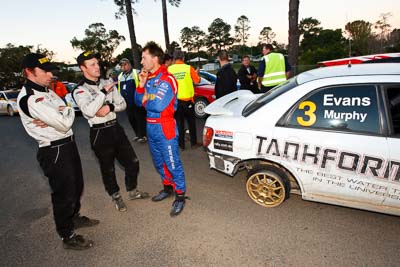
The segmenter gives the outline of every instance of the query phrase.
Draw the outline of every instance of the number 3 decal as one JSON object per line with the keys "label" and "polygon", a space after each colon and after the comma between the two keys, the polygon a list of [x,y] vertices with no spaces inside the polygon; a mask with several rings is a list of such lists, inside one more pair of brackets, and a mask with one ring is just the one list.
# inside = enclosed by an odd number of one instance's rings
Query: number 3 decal
{"label": "number 3 decal", "polygon": [[304,115],[308,117],[308,120],[304,120],[303,117],[297,117],[297,122],[302,126],[307,126],[305,127],[312,126],[316,121],[316,114],[315,116],[316,107],[315,103],[310,101],[303,101],[305,102],[301,102],[298,108],[302,110],[306,108],[304,107],[308,107],[308,110],[304,111]]}

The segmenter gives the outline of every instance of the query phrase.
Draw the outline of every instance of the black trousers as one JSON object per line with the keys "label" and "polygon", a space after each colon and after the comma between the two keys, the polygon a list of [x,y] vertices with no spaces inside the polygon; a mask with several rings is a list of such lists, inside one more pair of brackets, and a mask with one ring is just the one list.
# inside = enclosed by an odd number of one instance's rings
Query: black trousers
{"label": "black trousers", "polygon": [[131,105],[127,106],[126,111],[128,118],[129,121],[137,137],[141,138],[147,135],[146,132],[146,111],[143,107],[139,107],[135,105]]}
{"label": "black trousers", "polygon": [[74,141],[62,145],[56,146],[40,147],[37,153],[37,158],[46,177],[48,177],[49,184],[52,191],[51,196],[53,211],[57,232],[61,238],[65,238],[71,236],[74,228],[72,219],[74,215],[78,214],[81,206],[80,200],[83,190],[83,179],[81,162],[78,150]]}
{"label": "black trousers", "polygon": [[91,146],[99,162],[103,181],[105,189],[110,196],[119,191],[120,189],[117,182],[115,172],[115,166],[114,162],[116,158],[125,170],[125,184],[127,192],[137,188],[137,180],[139,169],[139,161],[122,127],[118,123],[112,126],[101,128],[90,128],[90,138]]}
{"label": "black trousers", "polygon": [[177,123],[179,135],[179,145],[183,150],[185,147],[185,119],[186,119],[189,129],[191,146],[197,144],[196,122],[195,119],[194,104],[190,101],[186,101],[178,100],[178,104],[177,109],[175,113],[175,118]]}

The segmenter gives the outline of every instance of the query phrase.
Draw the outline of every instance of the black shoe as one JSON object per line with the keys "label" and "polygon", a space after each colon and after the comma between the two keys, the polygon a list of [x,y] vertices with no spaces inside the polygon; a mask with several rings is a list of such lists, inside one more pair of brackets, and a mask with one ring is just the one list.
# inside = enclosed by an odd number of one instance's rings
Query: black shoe
{"label": "black shoe", "polygon": [[73,234],[71,237],[63,239],[63,245],[64,249],[81,250],[89,249],[89,248],[93,247],[93,241],[91,240],[87,240],[81,235],[79,235]]}
{"label": "black shoe", "polygon": [[180,214],[183,210],[185,205],[185,199],[189,198],[182,195],[177,195],[176,198],[173,203],[172,206],[170,213],[171,216],[176,216]]}
{"label": "black shoe", "polygon": [[87,227],[90,227],[95,226],[99,224],[99,220],[93,219],[91,219],[85,216],[82,216],[78,214],[73,217],[74,230],[75,229]]}
{"label": "black shoe", "polygon": [[128,198],[129,200],[144,199],[149,197],[149,194],[146,192],[141,191],[136,189],[129,191],[128,192]]}
{"label": "black shoe", "polygon": [[168,191],[167,191],[164,189],[162,190],[156,195],[152,197],[152,201],[156,202],[164,200],[164,199],[169,197],[172,196],[172,192]]}
{"label": "black shoe", "polygon": [[113,201],[115,206],[118,211],[122,212],[126,212],[127,210],[127,208],[122,198],[118,192],[112,195],[112,201]]}

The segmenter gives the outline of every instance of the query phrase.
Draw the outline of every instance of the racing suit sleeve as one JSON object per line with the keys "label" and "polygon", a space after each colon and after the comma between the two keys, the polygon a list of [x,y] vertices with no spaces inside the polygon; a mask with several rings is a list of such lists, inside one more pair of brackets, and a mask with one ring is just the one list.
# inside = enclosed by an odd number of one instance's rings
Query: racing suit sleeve
{"label": "racing suit sleeve", "polygon": [[134,100],[135,105],[139,107],[142,107],[143,106],[142,101],[144,94],[145,90],[144,87],[137,87],[135,91]]}
{"label": "racing suit sleeve", "polygon": [[54,104],[47,102],[43,97],[29,96],[27,103],[29,111],[32,118],[40,120],[45,123],[49,126],[54,128],[58,131],[65,133],[69,131],[72,126],[75,117],[75,113],[71,107],[66,107],[61,111],[59,111],[58,106],[54,106]]}
{"label": "racing suit sleeve", "polygon": [[126,102],[125,100],[118,91],[118,89],[114,88],[112,92],[112,103],[108,105],[112,105],[113,107],[114,108],[109,107],[115,112],[119,112],[122,111],[126,109]]}
{"label": "racing suit sleeve", "polygon": [[147,94],[148,100],[144,103],[146,110],[153,112],[162,112],[170,103],[175,96],[176,91],[171,84],[166,81],[161,81],[159,85],[158,86],[156,94]]}
{"label": "racing suit sleeve", "polygon": [[104,104],[106,96],[103,92],[98,92],[96,95],[92,96],[90,92],[88,90],[81,86],[82,87],[79,87],[73,91],[73,97],[76,103],[79,107],[82,113],[88,117],[91,118],[95,117],[97,112]]}

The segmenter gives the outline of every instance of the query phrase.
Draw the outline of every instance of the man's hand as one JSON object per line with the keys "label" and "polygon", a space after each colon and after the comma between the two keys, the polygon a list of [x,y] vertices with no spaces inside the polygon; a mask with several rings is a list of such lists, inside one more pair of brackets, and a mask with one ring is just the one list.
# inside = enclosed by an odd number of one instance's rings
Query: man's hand
{"label": "man's hand", "polygon": [[104,105],[96,112],[96,116],[101,117],[105,117],[109,112],[110,114],[110,107],[108,105]]}
{"label": "man's hand", "polygon": [[42,121],[38,119],[34,119],[33,122],[37,127],[44,128],[48,127],[48,125]]}
{"label": "man's hand", "polygon": [[144,70],[142,70],[139,74],[139,87],[144,87],[147,80],[148,74],[148,72]]}
{"label": "man's hand", "polygon": [[65,108],[65,106],[59,106],[59,108],[58,108],[60,112],[64,110]]}
{"label": "man's hand", "polygon": [[114,85],[118,84],[116,83],[118,82],[113,82],[111,83],[110,83],[106,85],[103,87],[107,92],[111,92],[114,88]]}

